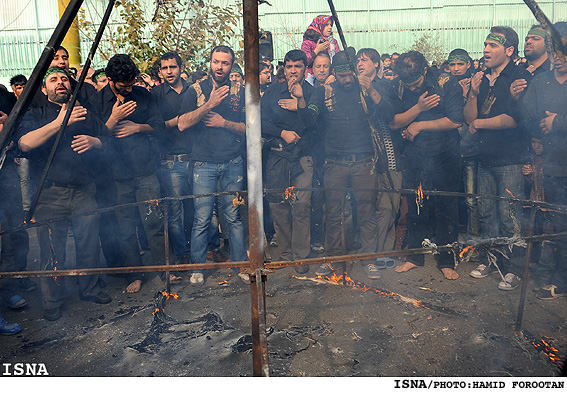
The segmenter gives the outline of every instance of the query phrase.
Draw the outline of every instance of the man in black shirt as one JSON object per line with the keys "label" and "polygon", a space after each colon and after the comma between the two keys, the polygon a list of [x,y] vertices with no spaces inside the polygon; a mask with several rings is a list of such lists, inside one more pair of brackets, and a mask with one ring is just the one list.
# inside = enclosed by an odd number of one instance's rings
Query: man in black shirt
{"label": "man in black shirt", "polygon": [[[409,141],[404,151],[406,158],[404,180],[404,188],[458,192],[459,187],[460,171],[460,157],[458,128],[463,122],[463,108],[462,89],[457,80],[446,73],[436,74],[433,69],[428,67],[424,56],[415,50],[400,55],[395,64],[395,71],[399,76],[394,85],[397,96],[393,101],[397,113],[390,125],[394,129],[402,129],[402,136]],[[435,230],[435,243],[442,245],[452,243],[458,239],[458,202],[456,198],[435,196],[430,196],[417,202],[408,196],[408,208],[407,219],[409,248],[419,248],[431,229]],[[452,253],[447,252],[436,255],[438,267],[447,279],[454,280],[458,278]],[[396,272],[403,272],[424,265],[424,255],[415,255],[407,257],[407,262],[395,268]]]}
{"label": "man in black shirt", "polygon": [[[301,115],[308,126],[317,122],[325,138],[325,148],[324,181],[326,190],[326,241],[325,248],[328,255],[332,256],[346,254],[346,247],[342,239],[342,217],[344,210],[345,192],[331,190],[335,188],[346,188],[351,182],[357,205],[361,236],[362,253],[373,253],[376,249],[377,234],[376,215],[376,192],[359,190],[376,187],[376,178],[373,170],[374,164],[374,152],[371,131],[367,118],[362,106],[360,93],[354,83],[360,83],[365,95],[365,100],[371,113],[377,110],[383,111],[387,119],[392,114],[390,105],[373,86],[369,78],[358,77],[360,82],[355,81],[355,76],[349,67],[345,51],[337,53],[333,59],[336,81],[322,88],[316,89],[312,94],[308,104],[305,99],[301,85],[295,83],[290,90],[292,95],[298,99],[298,107]],[[363,269],[372,278],[376,278],[377,269],[373,261],[363,261]],[[328,275],[333,271],[330,265],[322,265],[316,271],[316,275]]]}
{"label": "man in black shirt", "polygon": [[[522,127],[518,125],[518,116],[513,110],[517,105],[511,105],[511,84],[517,80],[524,80],[525,86],[532,77],[526,70],[515,65],[511,60],[517,52],[518,37],[515,31],[509,27],[495,26],[491,30],[484,43],[484,58],[487,71],[475,74],[471,80],[470,89],[464,112],[465,120],[469,125],[469,130],[472,134],[479,133],[479,163],[478,176],[479,194],[486,195],[523,198],[524,194],[524,180],[521,167],[528,161],[529,137]],[[511,237],[520,235],[521,206],[517,203],[511,204],[505,200],[497,201],[481,197],[478,201],[481,238],[489,238],[502,236]],[[521,251],[517,246],[513,251],[510,259],[503,257],[495,252],[503,278],[497,287],[502,290],[512,290],[519,286],[522,273]],[[497,271],[486,255],[481,255],[485,261],[469,274],[475,278],[483,278]]]}
{"label": "man in black shirt", "polygon": [[[402,167],[400,150],[403,140],[399,132],[392,132],[388,123],[393,119],[384,117],[383,113],[376,111],[373,117],[374,124],[379,133],[383,154],[378,161],[376,169],[377,185],[378,189],[400,189],[402,185]],[[401,204],[401,195],[387,192],[379,193],[377,197],[377,225],[378,229],[377,242],[377,252],[394,250],[395,236],[395,220]],[[383,99],[392,101],[390,83],[382,80],[377,76],[380,69],[380,55],[374,48],[361,48],[357,54],[357,71],[364,81],[367,77],[377,90],[381,92]],[[394,260],[390,258],[378,258],[375,265],[380,269],[394,266]]]}
{"label": "man in black shirt", "polygon": [[525,37],[524,54],[527,60],[525,64],[526,70],[535,76],[543,72],[549,71],[551,67],[551,63],[548,58],[547,47],[548,49],[548,40],[546,31],[539,25],[533,25]]}
{"label": "man in black shirt", "polygon": [[[270,147],[266,165],[265,188],[278,190],[265,195],[270,203],[277,238],[282,260],[295,260],[307,258],[310,251],[310,219],[311,191],[297,191],[293,198],[286,197],[285,189],[291,186],[298,188],[311,188],[313,184],[313,163],[312,148],[315,130],[315,126],[306,127],[297,112],[296,101],[288,89],[295,84],[301,84],[305,99],[309,100],[314,88],[305,81],[304,77],[308,59],[302,50],[292,50],[285,55],[284,66],[286,81],[273,84],[266,92],[261,101],[262,111],[262,136]],[[299,273],[306,273],[309,269],[308,264],[294,268]]]}
{"label": "man in black shirt", "polygon": [[[164,82],[151,90],[152,99],[165,121],[166,129],[158,138],[161,163],[160,172],[160,181],[165,197],[179,197],[191,194],[191,187],[192,174],[190,158],[192,145],[190,133],[180,132],[177,126],[178,115],[183,95],[189,87],[186,81],[181,78],[181,72],[183,68],[182,60],[178,54],[173,52],[168,52],[160,57],[160,69]],[[189,250],[185,232],[186,227],[190,230],[193,217],[193,200],[189,199],[182,201],[168,201],[169,239],[173,253],[182,261],[189,256]]]}
{"label": "man in black shirt", "polygon": [[[234,52],[228,46],[218,46],[212,49],[210,57],[210,77],[193,85],[187,90],[179,113],[178,126],[179,130],[191,134],[195,148],[192,153],[193,165],[193,193],[197,195],[225,191],[242,191],[244,184],[244,162],[243,157],[245,142],[244,90],[239,83],[231,84],[229,78],[234,61]],[[191,263],[205,263],[207,255],[207,247],[215,197],[198,197],[194,200],[195,212],[191,238]],[[220,207],[224,213],[229,237],[231,261],[247,261],[244,228],[238,207],[233,204],[233,196],[223,194],[220,198]],[[204,273],[196,271],[192,275],[190,281],[191,285],[203,285],[205,281]],[[238,273],[242,281],[249,282],[248,274]]]}
{"label": "man in black shirt", "polygon": [[[41,221],[65,217],[71,215],[76,217],[57,220],[38,228],[41,266],[46,270],[64,269],[68,228],[71,223],[76,249],[76,260],[77,268],[99,268],[100,252],[98,237],[98,216],[79,214],[98,210],[94,197],[95,189],[92,173],[97,169],[97,160],[101,160],[96,151],[104,149],[107,142],[105,138],[106,130],[103,123],[80,105],[76,104],[71,113],[68,126],[59,143],[35,212],[35,221]],[[68,71],[58,67],[52,67],[46,73],[42,89],[48,100],[45,106],[28,111],[24,117],[18,131],[19,147],[23,152],[29,152],[32,180],[41,176],[65,114],[71,93]],[[45,318],[52,321],[60,318],[64,294],[61,278],[43,278],[41,287],[42,291]],[[98,275],[78,276],[79,292],[81,299],[103,304],[111,302],[111,298],[100,289]]]}
{"label": "man in black shirt", "polygon": [[[127,55],[117,54],[109,60],[106,70],[108,85],[94,95],[90,101],[91,108],[103,120],[113,136],[114,155],[111,162],[113,178],[116,182],[117,204],[123,204],[158,199],[160,195],[160,187],[156,173],[156,159],[151,139],[154,135],[158,137],[163,132],[165,124],[149,92],[143,88],[133,85],[139,72],[135,64]],[[136,231],[136,208],[138,208],[150,246],[153,261],[156,265],[165,263],[165,250],[163,232],[163,221],[154,207],[141,205],[137,207],[127,207],[116,210],[116,215],[120,231],[119,235],[125,266],[141,266],[142,262],[139,252]],[[141,288],[143,275],[139,273],[133,273],[125,276],[130,283],[126,289],[130,293],[138,292]],[[170,275],[171,282],[178,281],[174,275]]]}

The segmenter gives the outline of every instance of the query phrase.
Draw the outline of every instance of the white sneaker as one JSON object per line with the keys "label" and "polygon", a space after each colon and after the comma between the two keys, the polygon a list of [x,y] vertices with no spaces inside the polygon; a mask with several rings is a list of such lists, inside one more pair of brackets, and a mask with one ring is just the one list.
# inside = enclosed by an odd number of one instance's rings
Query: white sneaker
{"label": "white sneaker", "polygon": [[521,282],[521,278],[516,275],[512,273],[507,273],[503,281],[501,281],[498,285],[498,289],[503,290],[509,291],[513,290],[519,286]]}
{"label": "white sneaker", "polygon": [[244,273],[238,273],[238,275],[242,281],[246,284],[250,284],[250,279],[248,274]]}
{"label": "white sneaker", "polygon": [[201,273],[195,272],[197,273],[193,273],[190,278],[190,284],[194,286],[200,286],[204,285],[205,281],[204,279],[204,275]]}

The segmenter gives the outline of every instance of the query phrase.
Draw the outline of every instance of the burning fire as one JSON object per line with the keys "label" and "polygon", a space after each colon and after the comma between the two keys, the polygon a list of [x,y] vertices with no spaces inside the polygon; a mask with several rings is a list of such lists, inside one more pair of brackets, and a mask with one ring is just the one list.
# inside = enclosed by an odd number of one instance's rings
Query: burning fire
{"label": "burning fire", "polygon": [[459,257],[462,258],[467,252],[472,251],[470,252],[474,251],[474,247],[471,245],[469,245],[462,249],[463,250],[459,253]]}
{"label": "burning fire", "polygon": [[[561,368],[564,364],[565,360],[560,357],[558,353],[559,351],[548,343],[543,335],[541,339],[537,339],[534,335],[527,331],[522,331],[522,337],[529,342],[540,352],[541,352],[548,358],[556,365]],[[514,336],[519,337],[519,335],[516,331]]]}
{"label": "burning fire", "polygon": [[173,298],[175,300],[177,300],[179,297],[180,296],[176,293],[169,293],[166,291],[162,291],[162,293],[165,298],[165,300],[170,300],[168,299]]}
{"label": "burning fire", "polygon": [[417,203],[421,205],[423,202],[424,197],[422,183],[420,182],[417,192]]}
{"label": "burning fire", "polygon": [[154,312],[151,314],[154,316],[161,311],[162,312],[164,312],[164,309],[156,308]]}
{"label": "burning fire", "polygon": [[220,281],[219,285],[223,285],[228,284],[228,281],[226,280],[221,282]]}
{"label": "burning fire", "polygon": [[286,188],[284,195],[285,195],[285,200],[289,200],[292,202],[296,201],[295,200],[295,195],[294,190],[295,186],[291,186],[291,187]]}

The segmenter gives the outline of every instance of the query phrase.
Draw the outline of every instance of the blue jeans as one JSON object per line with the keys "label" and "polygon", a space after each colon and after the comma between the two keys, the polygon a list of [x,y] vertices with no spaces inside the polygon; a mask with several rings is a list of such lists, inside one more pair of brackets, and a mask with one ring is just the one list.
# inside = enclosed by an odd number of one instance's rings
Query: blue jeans
{"label": "blue jeans", "polygon": [[[244,179],[244,161],[240,156],[230,161],[222,163],[195,161],[193,165],[193,193],[197,195],[228,191],[242,191]],[[194,198],[194,206],[195,212],[191,238],[191,263],[205,263],[209,239],[211,222],[216,196]],[[247,251],[245,245],[245,231],[238,206],[233,205],[234,195],[224,195],[217,198],[220,204],[219,209],[223,211],[227,227],[230,246],[230,256],[232,261],[247,261]]]}
{"label": "blue jeans", "polygon": [[[519,228],[522,218],[521,206],[517,203],[511,204],[505,200],[496,200],[484,198],[479,198],[478,202],[480,230],[482,239],[497,237],[512,237],[515,233],[514,221],[509,213],[512,213]],[[508,190],[517,198],[524,198],[524,178],[522,172],[522,164],[486,167],[480,162],[478,170],[479,195],[511,197]],[[523,272],[521,257],[524,251],[515,246],[510,259],[503,258],[496,252],[503,274],[510,272],[522,277]]]}
{"label": "blue jeans", "polygon": [[[175,256],[180,257],[189,254],[189,249],[185,231],[184,220],[189,226],[193,215],[193,199],[168,201],[168,216],[169,242]],[[160,170],[160,181],[163,191],[163,195],[167,197],[178,197],[190,195],[192,190],[192,169],[190,161],[182,162],[170,160],[162,160]]]}

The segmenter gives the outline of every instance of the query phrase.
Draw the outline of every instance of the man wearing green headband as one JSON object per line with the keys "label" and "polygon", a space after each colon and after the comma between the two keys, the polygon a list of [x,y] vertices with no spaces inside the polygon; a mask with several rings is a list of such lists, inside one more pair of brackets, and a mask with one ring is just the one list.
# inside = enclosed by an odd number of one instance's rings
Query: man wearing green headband
{"label": "man wearing green headband", "polygon": [[534,76],[545,71],[549,71],[551,67],[551,63],[548,58],[547,48],[548,46],[547,34],[543,28],[538,25],[531,26],[531,28],[525,38],[524,49],[524,54],[527,61],[527,70]]}
{"label": "man wearing green headband", "polygon": [[[310,126],[316,123],[324,135],[325,152],[324,175],[324,185],[331,190],[325,192],[326,204],[326,219],[325,248],[328,256],[344,255],[347,245],[343,244],[341,216],[344,210],[345,192],[332,190],[346,188],[351,184],[357,205],[362,246],[360,253],[375,253],[377,243],[376,200],[377,195],[375,191],[369,191],[376,183],[374,168],[374,154],[371,130],[361,103],[360,92],[354,83],[359,83],[365,95],[365,99],[370,115],[377,111],[389,122],[392,118],[391,104],[372,86],[368,77],[357,80],[349,65],[347,50],[352,61],[356,63],[356,54],[352,47],[333,56],[333,67],[335,71],[336,81],[314,91],[307,104],[303,90],[299,84],[293,85],[289,92],[298,99],[299,113],[305,124]],[[315,272],[319,276],[333,273],[329,263],[318,267]],[[363,266],[376,260],[365,260]]]}
{"label": "man wearing green headband", "polygon": [[[528,134],[519,124],[518,115],[514,109],[517,105],[511,102],[511,84],[518,79],[530,80],[531,76],[526,70],[515,65],[512,59],[517,53],[518,37],[512,28],[501,26],[494,26],[485,41],[484,56],[487,71],[475,74],[472,78],[468,97],[464,112],[465,120],[469,125],[469,131],[479,136],[479,166],[478,170],[479,194],[510,197],[510,193],[517,198],[524,198],[524,181],[521,167],[528,161],[530,140]],[[478,201],[479,209],[480,234],[482,238],[505,237],[518,236],[516,223],[521,222],[521,207],[517,204],[510,205],[508,200],[495,201],[481,197]],[[520,285],[522,273],[522,249],[514,247],[508,258],[497,254],[499,270],[504,276],[497,287],[502,290],[512,290]],[[483,278],[498,271],[493,263],[488,261],[487,255],[483,252],[482,263],[469,274],[475,278]]]}
{"label": "man wearing green headband", "polygon": [[[99,221],[98,215],[80,215],[97,209],[93,173],[100,170],[100,163],[105,159],[100,156],[108,142],[107,129],[99,118],[78,103],[72,109],[67,127],[60,141],[52,162],[51,167],[35,211],[34,220],[40,221],[73,215],[72,219],[58,220],[38,228],[41,268],[47,270],[64,269],[68,228],[71,223],[77,253],[76,260],[77,268],[100,268]],[[30,164],[30,173],[32,181],[38,181],[41,176],[66,112],[71,93],[71,85],[67,71],[59,67],[52,67],[47,72],[43,82],[42,91],[47,97],[47,103],[41,107],[29,110],[24,117],[18,130],[19,146],[22,151],[29,154]],[[45,319],[52,321],[61,318],[61,307],[65,299],[64,286],[61,282],[62,278],[42,278],[41,286]],[[80,299],[102,304],[109,303],[112,299],[100,289],[98,275],[78,277]]]}
{"label": "man wearing green headband", "polygon": [[[394,101],[395,116],[390,125],[394,130],[398,130],[408,142],[403,153],[406,157],[404,170],[403,188],[417,189],[421,186],[425,190],[459,191],[460,163],[458,127],[463,123],[463,107],[462,90],[456,78],[428,67],[426,59],[420,52],[411,51],[401,55],[396,62],[394,70],[399,76],[394,85],[395,96]],[[419,248],[427,235],[428,228],[436,227],[436,243],[441,244],[448,244],[458,240],[458,202],[456,198],[438,197],[423,200],[419,207],[414,198],[408,198],[408,212],[406,217],[408,225],[408,248]],[[437,265],[446,279],[453,280],[459,278],[452,253],[445,252],[436,255]],[[424,255],[408,256],[406,262],[394,268],[397,272],[402,273],[425,265]],[[435,222],[431,221],[434,213]]]}
{"label": "man wearing green headband", "polygon": [[92,74],[92,79],[95,84],[96,88],[97,91],[101,91],[108,83],[108,81],[104,67],[100,69],[98,69]]}

